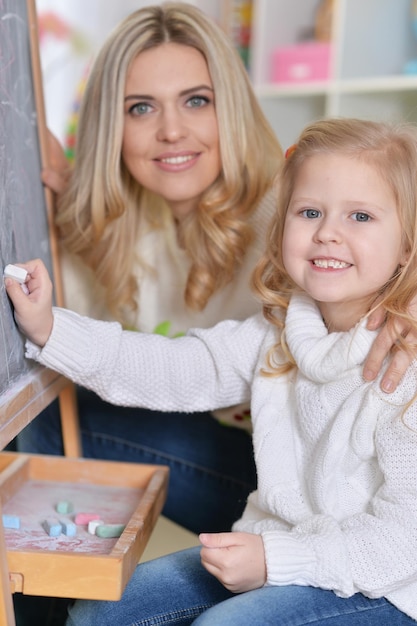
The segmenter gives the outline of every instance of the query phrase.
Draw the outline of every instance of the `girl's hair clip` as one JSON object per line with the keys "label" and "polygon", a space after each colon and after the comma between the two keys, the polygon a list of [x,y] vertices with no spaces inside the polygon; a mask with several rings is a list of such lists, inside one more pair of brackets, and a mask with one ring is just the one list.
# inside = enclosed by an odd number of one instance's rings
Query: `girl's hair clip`
{"label": "girl's hair clip", "polygon": [[287,149],[285,153],[285,159],[287,159],[291,157],[291,156],[294,152],[296,150],[297,144],[293,144],[288,148]]}

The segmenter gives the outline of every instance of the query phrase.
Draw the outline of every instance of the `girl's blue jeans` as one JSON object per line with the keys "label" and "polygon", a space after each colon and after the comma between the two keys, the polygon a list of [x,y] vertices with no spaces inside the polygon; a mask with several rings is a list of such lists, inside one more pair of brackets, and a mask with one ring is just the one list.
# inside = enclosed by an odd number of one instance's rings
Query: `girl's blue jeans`
{"label": "girl's blue jeans", "polygon": [[[230,530],[234,521],[240,517],[248,495],[256,486],[256,473],[253,456],[251,435],[240,429],[221,425],[208,413],[186,414],[169,414],[140,409],[117,407],[104,402],[91,392],[79,388],[78,395],[80,424],[84,457],[140,463],[169,465],[170,471],[168,496],[163,512],[166,517],[196,533],[203,531],[214,532]],[[63,454],[63,449],[58,405],[55,401],[18,435],[18,449],[23,452],[47,454]]]}
{"label": "girl's blue jeans", "polygon": [[246,593],[235,595],[228,591],[201,566],[198,547],[139,564],[120,601],[116,602],[78,601],[70,609],[66,626],[189,626],[300,626],[304,625],[327,626],[392,626],[417,624],[414,620],[404,614],[383,598],[371,600],[359,593],[349,598],[340,598],[330,591],[309,587],[288,586],[284,587],[265,587]]}

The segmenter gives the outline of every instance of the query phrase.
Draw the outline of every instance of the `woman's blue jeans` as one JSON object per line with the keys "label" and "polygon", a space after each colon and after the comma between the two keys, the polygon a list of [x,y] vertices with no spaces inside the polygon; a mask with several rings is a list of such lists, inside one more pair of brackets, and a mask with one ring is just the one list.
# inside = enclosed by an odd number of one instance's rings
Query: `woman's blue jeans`
{"label": "woman's blue jeans", "polygon": [[[185,414],[169,414],[140,409],[117,407],[102,401],[94,394],[83,389],[78,389],[79,410],[83,457],[140,463],[169,465],[170,471],[168,496],[163,513],[169,519],[196,533],[203,531],[212,532],[227,531],[242,512],[248,495],[256,486],[256,472],[254,464],[251,435],[240,429],[221,425],[209,413]],[[47,454],[63,454],[63,449],[58,405],[56,401],[38,416],[18,437],[18,449],[23,452]]]}
{"label": "woman's blue jeans", "polygon": [[127,586],[121,600],[117,602],[77,601],[70,610],[66,626],[189,626],[300,626],[304,625],[327,626],[392,626],[417,624],[414,620],[404,614],[383,598],[371,600],[359,593],[349,598],[340,598],[332,592],[310,587],[289,586],[285,587],[266,587],[246,593],[235,595],[228,591],[201,566],[198,546],[139,565]]}

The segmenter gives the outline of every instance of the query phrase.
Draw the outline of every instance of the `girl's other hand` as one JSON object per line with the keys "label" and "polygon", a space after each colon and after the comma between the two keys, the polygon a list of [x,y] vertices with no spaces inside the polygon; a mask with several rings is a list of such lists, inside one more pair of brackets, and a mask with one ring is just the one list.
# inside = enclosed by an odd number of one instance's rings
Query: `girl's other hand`
{"label": "girl's other hand", "polygon": [[45,266],[41,260],[37,259],[25,263],[17,264],[28,272],[28,277],[25,284],[29,292],[28,294],[23,291],[21,284],[11,278],[5,278],[5,284],[6,290],[14,306],[14,315],[17,324],[22,333],[38,346],[43,347],[49,338],[53,326],[52,295],[53,288],[49,275]]}
{"label": "girl's other hand", "polygon": [[262,536],[244,532],[228,532],[226,533],[206,533],[200,534],[199,539],[202,544],[201,555],[201,561],[206,570],[214,576],[230,591],[234,593],[239,593],[262,587],[266,580],[266,564]]}

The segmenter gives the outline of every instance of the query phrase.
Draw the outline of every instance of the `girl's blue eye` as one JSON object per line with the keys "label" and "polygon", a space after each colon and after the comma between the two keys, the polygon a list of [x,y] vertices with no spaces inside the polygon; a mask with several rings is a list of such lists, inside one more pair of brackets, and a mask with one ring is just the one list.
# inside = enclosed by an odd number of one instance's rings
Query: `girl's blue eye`
{"label": "girl's blue eye", "polygon": [[359,222],[366,222],[370,220],[371,218],[368,214],[361,212],[357,212],[352,215],[353,219]]}
{"label": "girl's blue eye", "polygon": [[311,209],[306,209],[302,211],[302,215],[307,218],[310,219],[314,219],[320,217],[321,213],[316,209],[309,208]]}

